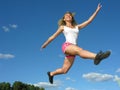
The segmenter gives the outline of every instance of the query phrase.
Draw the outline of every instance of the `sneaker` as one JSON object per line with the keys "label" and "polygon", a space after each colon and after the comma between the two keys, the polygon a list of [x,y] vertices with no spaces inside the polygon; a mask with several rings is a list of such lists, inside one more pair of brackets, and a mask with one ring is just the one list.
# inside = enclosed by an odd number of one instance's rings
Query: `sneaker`
{"label": "sneaker", "polygon": [[50,72],[47,72],[47,74],[49,78],[49,81],[52,85],[53,83],[53,76],[50,76]]}
{"label": "sneaker", "polygon": [[95,65],[97,65],[104,59],[110,56],[111,52],[109,51],[104,52],[100,51],[96,56],[94,62]]}

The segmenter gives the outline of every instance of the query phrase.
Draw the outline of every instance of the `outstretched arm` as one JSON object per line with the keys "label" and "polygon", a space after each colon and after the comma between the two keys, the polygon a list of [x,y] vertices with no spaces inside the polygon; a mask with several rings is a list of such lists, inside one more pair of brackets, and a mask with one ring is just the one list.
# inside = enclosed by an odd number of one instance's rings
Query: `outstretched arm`
{"label": "outstretched arm", "polygon": [[60,26],[56,32],[51,36],[50,36],[46,42],[41,46],[41,49],[44,48],[52,41],[63,31],[63,26]]}
{"label": "outstretched arm", "polygon": [[93,13],[89,19],[81,24],[78,25],[79,30],[80,29],[83,28],[93,21],[93,19],[94,19],[101,8],[103,6],[100,4],[98,4],[96,11]]}

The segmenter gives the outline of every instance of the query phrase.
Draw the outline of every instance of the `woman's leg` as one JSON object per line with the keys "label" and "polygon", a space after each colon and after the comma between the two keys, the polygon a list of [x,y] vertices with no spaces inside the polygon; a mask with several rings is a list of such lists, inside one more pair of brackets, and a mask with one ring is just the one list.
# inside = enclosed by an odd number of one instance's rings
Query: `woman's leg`
{"label": "woman's leg", "polygon": [[87,59],[91,59],[94,60],[94,64],[97,65],[104,59],[109,57],[111,53],[111,51],[107,50],[109,51],[103,52],[102,51],[96,54],[97,53],[93,53],[89,51],[85,50],[84,50],[81,48],[77,46],[73,45],[70,45],[66,48],[65,52],[66,54],[73,55],[78,55],[83,58]]}
{"label": "woman's leg", "polygon": [[47,75],[48,73],[49,81],[52,85],[53,83],[53,79],[54,75],[64,74],[68,72],[69,68],[70,69],[74,62],[74,58],[76,57],[71,57],[67,58],[67,56],[64,61],[64,63],[62,67],[63,68],[60,68],[52,72],[48,72]]}
{"label": "woman's leg", "polygon": [[83,58],[88,59],[93,59],[94,60],[96,56],[96,53],[93,53],[89,51],[85,50],[84,50],[81,48],[75,45],[70,45],[66,48],[65,52],[66,54],[73,55],[78,55]]}
{"label": "woman's leg", "polygon": [[70,58],[65,57],[64,63],[62,67],[63,68],[60,68],[52,72],[50,72],[51,77],[52,76],[60,74],[64,74],[67,73],[73,64],[74,62],[74,58],[76,57],[68,57]]}

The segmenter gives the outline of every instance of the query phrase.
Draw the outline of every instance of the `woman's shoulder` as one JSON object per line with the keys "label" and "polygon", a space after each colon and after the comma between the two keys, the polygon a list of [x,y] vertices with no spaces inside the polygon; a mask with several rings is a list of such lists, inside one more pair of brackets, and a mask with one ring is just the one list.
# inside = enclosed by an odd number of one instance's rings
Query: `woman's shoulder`
{"label": "woman's shoulder", "polygon": [[63,31],[64,31],[64,26],[62,25],[58,27],[58,30]]}
{"label": "woman's shoulder", "polygon": [[58,29],[60,29],[64,30],[64,27],[66,26],[62,25],[58,27],[60,28]]}

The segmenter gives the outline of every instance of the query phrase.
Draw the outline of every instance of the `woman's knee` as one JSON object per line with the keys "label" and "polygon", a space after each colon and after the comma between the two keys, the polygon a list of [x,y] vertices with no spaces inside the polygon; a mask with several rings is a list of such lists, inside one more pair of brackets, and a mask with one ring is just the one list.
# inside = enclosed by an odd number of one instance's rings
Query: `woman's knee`
{"label": "woman's knee", "polygon": [[66,69],[62,68],[63,74],[66,74],[68,71],[68,69]]}
{"label": "woman's knee", "polygon": [[69,71],[65,70],[64,69],[63,74],[65,74]]}

